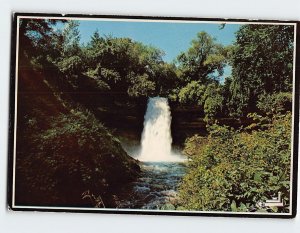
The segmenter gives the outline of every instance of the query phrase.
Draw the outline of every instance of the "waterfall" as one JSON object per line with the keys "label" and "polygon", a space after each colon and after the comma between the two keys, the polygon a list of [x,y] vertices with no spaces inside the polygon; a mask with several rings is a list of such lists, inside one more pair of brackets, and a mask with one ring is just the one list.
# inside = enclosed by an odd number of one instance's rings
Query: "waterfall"
{"label": "waterfall", "polygon": [[179,160],[177,156],[172,154],[171,146],[172,142],[171,131],[171,114],[170,109],[167,98],[157,97],[152,97],[154,98],[149,98],[146,113],[144,117],[144,127],[141,140],[141,153],[139,157],[140,161],[174,161]]}

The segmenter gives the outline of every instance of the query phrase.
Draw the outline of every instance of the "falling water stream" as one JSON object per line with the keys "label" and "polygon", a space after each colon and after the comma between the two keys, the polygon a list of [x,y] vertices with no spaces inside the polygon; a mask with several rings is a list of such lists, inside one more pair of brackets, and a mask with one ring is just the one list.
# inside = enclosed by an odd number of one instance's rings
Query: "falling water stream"
{"label": "falling water stream", "polygon": [[157,97],[152,98],[149,98],[146,112],[144,118],[144,127],[141,139],[141,148],[140,152],[136,157],[141,163],[141,174],[137,181],[131,184],[131,191],[121,203],[119,207],[121,208],[144,209],[174,209],[178,200],[178,186],[182,177],[185,173],[185,169],[184,158],[179,153],[175,153],[172,149],[171,122],[171,113],[167,98]]}

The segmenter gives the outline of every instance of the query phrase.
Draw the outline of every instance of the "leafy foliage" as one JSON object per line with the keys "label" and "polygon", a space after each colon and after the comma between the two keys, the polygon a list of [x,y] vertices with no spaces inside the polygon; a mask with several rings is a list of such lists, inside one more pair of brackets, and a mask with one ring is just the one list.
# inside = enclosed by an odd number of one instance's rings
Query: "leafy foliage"
{"label": "leafy foliage", "polygon": [[160,50],[153,47],[144,45],[127,38],[114,38],[110,36],[106,37],[101,37],[99,32],[95,32],[91,39],[91,41],[84,50],[83,49],[87,68],[86,75],[91,75],[91,74],[109,85],[112,91],[127,93],[129,97],[136,97],[134,98],[163,94],[168,92],[171,88],[176,78],[176,76],[171,65],[167,64],[162,61],[163,52]]}
{"label": "leafy foliage", "polygon": [[216,118],[222,112],[223,102],[224,99],[221,92],[223,90],[215,83],[213,83],[208,85],[204,94],[205,103],[204,106],[205,120],[208,121],[209,121]]}
{"label": "leafy foliage", "polygon": [[[180,74],[181,79],[185,81],[182,82],[198,81],[202,84],[206,84],[210,78],[214,78],[219,76],[223,74],[223,69],[226,63],[227,50],[221,44],[217,44],[215,39],[205,32],[198,32],[196,39],[192,40],[191,45],[187,52],[181,53],[177,58],[179,66]],[[218,75],[214,72],[217,71]]]}
{"label": "leafy foliage", "polygon": [[284,115],[277,115],[272,118],[270,123],[264,131],[258,130],[254,130],[250,133],[241,131],[236,131],[227,126],[221,126],[215,125],[211,126],[208,138],[196,135],[188,139],[185,146],[185,153],[189,158],[189,170],[180,187],[180,194],[183,207],[190,210],[211,210],[234,211],[260,211],[258,203],[277,196],[278,192],[283,193],[284,200],[286,204],[284,208],[273,209],[268,211],[283,212],[287,212],[289,207],[290,181],[290,157],[291,145],[290,141],[291,125],[291,113]]}
{"label": "leafy foliage", "polygon": [[68,76],[71,76],[75,74],[80,74],[80,73],[82,70],[81,66],[82,64],[81,59],[80,57],[75,55],[75,56],[68,57],[63,59],[59,62],[58,63],[58,67],[60,67],[61,72]]}
{"label": "leafy foliage", "polygon": [[155,89],[155,83],[152,81],[150,81],[147,74],[143,74],[145,75],[138,76],[134,76],[134,78],[132,78],[132,87],[131,85],[128,89],[128,92],[129,96],[135,96],[133,97],[143,96],[147,96],[151,95],[151,91],[153,93]]}
{"label": "leafy foliage", "polygon": [[253,24],[251,25],[242,25],[236,35],[236,41],[234,45],[231,57],[231,61],[233,78],[231,87],[232,93],[231,106],[236,105],[234,114],[246,116],[248,112],[253,112],[257,110],[255,103],[260,95],[270,94],[274,92],[290,92],[292,89],[293,65],[293,48],[294,32],[293,26],[279,25],[259,25]]}
{"label": "leafy foliage", "polygon": [[52,38],[58,38],[59,36],[57,32],[53,28],[56,24],[65,22],[64,20],[44,19],[21,19],[19,25],[19,58],[21,66],[25,66],[30,65],[30,59],[34,59],[31,65],[35,65],[34,68],[40,68],[42,65],[47,66],[52,56],[57,56],[58,52],[57,46],[53,46],[52,42]]}
{"label": "leafy foliage", "polygon": [[[188,50],[179,54],[175,63],[167,63],[163,61],[164,52],[160,49],[137,42],[129,38],[118,38],[102,35],[97,30],[87,44],[80,44],[80,35],[77,21],[22,19],[19,26],[20,49],[19,86],[22,96],[18,111],[18,131],[20,136],[27,139],[29,144],[22,142],[17,145],[18,151],[16,190],[19,203],[55,204],[68,205],[76,205],[83,191],[90,190],[88,194],[94,201],[99,202],[95,195],[100,195],[102,206],[113,206],[112,197],[120,183],[129,181],[136,177],[139,169],[137,163],[128,157],[118,141],[96,118],[92,112],[98,113],[99,119],[106,112],[110,121],[117,121],[112,116],[112,112],[118,115],[130,106],[135,114],[139,111],[136,102],[145,103],[146,98],[158,95],[167,97],[180,107],[196,107],[199,117],[204,117],[209,131],[207,138],[196,135],[186,140],[185,151],[189,158],[189,170],[180,187],[181,209],[200,210],[261,211],[258,203],[282,193],[286,204],[284,208],[272,209],[267,211],[285,212],[289,209],[290,147],[292,89],[293,47],[294,30],[292,26],[276,25],[242,25],[236,34],[235,45],[223,46],[206,32],[199,32]],[[216,119],[224,117],[240,118],[248,115],[254,123],[236,131],[232,127],[213,124]],[[224,67],[229,64],[232,68],[232,75],[222,83],[218,78],[224,74]],[[167,204],[161,208],[174,210],[178,206]],[[25,93],[48,93],[32,97]],[[91,112],[82,107],[75,107],[74,102],[80,105],[85,105]],[[78,93],[91,93],[79,97]]]}
{"label": "leafy foliage", "polygon": [[259,99],[257,103],[257,107],[265,114],[273,114],[284,113],[292,110],[292,94],[288,92],[279,92],[281,93],[268,94],[259,96]]}
{"label": "leafy foliage", "polygon": [[203,107],[204,101],[204,94],[206,90],[206,86],[199,83],[199,81],[191,81],[191,82],[181,89],[178,95],[179,99],[179,102],[185,104],[191,104],[202,105]]}
{"label": "leafy foliage", "polygon": [[[40,131],[34,130],[33,134],[28,136],[32,149],[27,150],[26,154],[22,156],[19,154],[18,166],[17,168],[20,179],[22,179],[22,189],[19,185],[17,190],[24,193],[18,195],[18,201],[25,203],[54,204],[75,205],[84,204],[80,201],[81,193],[88,189],[103,196],[106,202],[112,204],[108,195],[115,187],[115,185],[133,179],[138,171],[134,160],[129,158],[118,142],[95,118],[91,113],[72,109],[70,114],[62,114],[50,120],[51,124],[49,128]],[[35,127],[35,121],[31,120],[30,127]]]}
{"label": "leafy foliage", "polygon": [[[53,64],[59,68],[59,69],[65,76],[70,85],[75,89],[80,85],[78,77],[81,76],[85,69],[84,64],[83,57],[83,53],[82,49],[80,45],[80,34],[78,29],[79,23],[78,21],[67,21],[62,31],[58,31],[60,41],[56,44],[58,44],[59,54],[53,60]],[[52,40],[53,42],[57,41],[57,37],[53,37]]]}
{"label": "leafy foliage", "polygon": [[[33,20],[21,20],[20,31],[20,58],[22,65],[19,66],[18,85],[19,95],[18,104],[18,134],[16,172],[16,203],[21,205],[90,206],[86,200],[82,200],[81,195],[84,191],[88,190],[97,195],[101,195],[106,206],[114,207],[115,203],[112,197],[125,183],[133,180],[139,174],[139,167],[136,161],[127,155],[116,138],[98,121],[92,113],[74,101],[69,93],[73,93],[83,86],[88,86],[87,83],[95,85],[98,90],[109,89],[107,84],[93,77],[87,77],[82,74],[85,68],[85,64],[82,59],[83,51],[79,44],[79,37],[76,24],[70,23],[66,31],[56,31],[51,27],[58,22],[45,20]],[[104,72],[106,76],[110,78],[112,73]]]}

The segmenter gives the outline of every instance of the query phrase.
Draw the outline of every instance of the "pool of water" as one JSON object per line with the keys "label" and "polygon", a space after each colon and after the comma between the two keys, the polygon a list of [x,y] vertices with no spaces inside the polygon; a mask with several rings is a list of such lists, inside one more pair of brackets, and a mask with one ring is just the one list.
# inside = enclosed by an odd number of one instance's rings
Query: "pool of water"
{"label": "pool of water", "polygon": [[141,174],[137,181],[130,184],[130,187],[126,193],[123,197],[118,207],[118,208],[141,209],[159,209],[163,208],[168,204],[174,206],[178,200],[178,187],[181,180],[186,171],[186,167],[184,163],[178,162],[141,162]]}

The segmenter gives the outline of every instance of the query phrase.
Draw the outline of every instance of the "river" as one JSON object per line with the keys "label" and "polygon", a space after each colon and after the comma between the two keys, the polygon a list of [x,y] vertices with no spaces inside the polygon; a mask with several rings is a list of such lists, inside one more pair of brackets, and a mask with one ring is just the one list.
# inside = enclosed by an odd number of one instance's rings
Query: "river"
{"label": "river", "polygon": [[178,187],[182,177],[185,173],[186,169],[185,163],[181,162],[141,162],[141,172],[140,176],[137,181],[130,184],[129,192],[127,193],[126,198],[121,201],[119,208],[140,209],[173,209],[177,205],[178,199]]}
{"label": "river", "polygon": [[144,126],[139,145],[134,150],[134,143],[127,141],[127,143],[123,144],[123,148],[127,150],[128,154],[140,161],[141,171],[140,177],[134,182],[129,185],[126,190],[128,190],[123,197],[118,206],[119,208],[142,209],[175,209],[178,201],[178,188],[181,180],[186,171],[185,162],[184,164],[185,159],[178,151],[176,152],[172,147],[171,124],[171,113],[167,98],[157,97],[152,98],[149,98],[146,111],[144,118]]}

